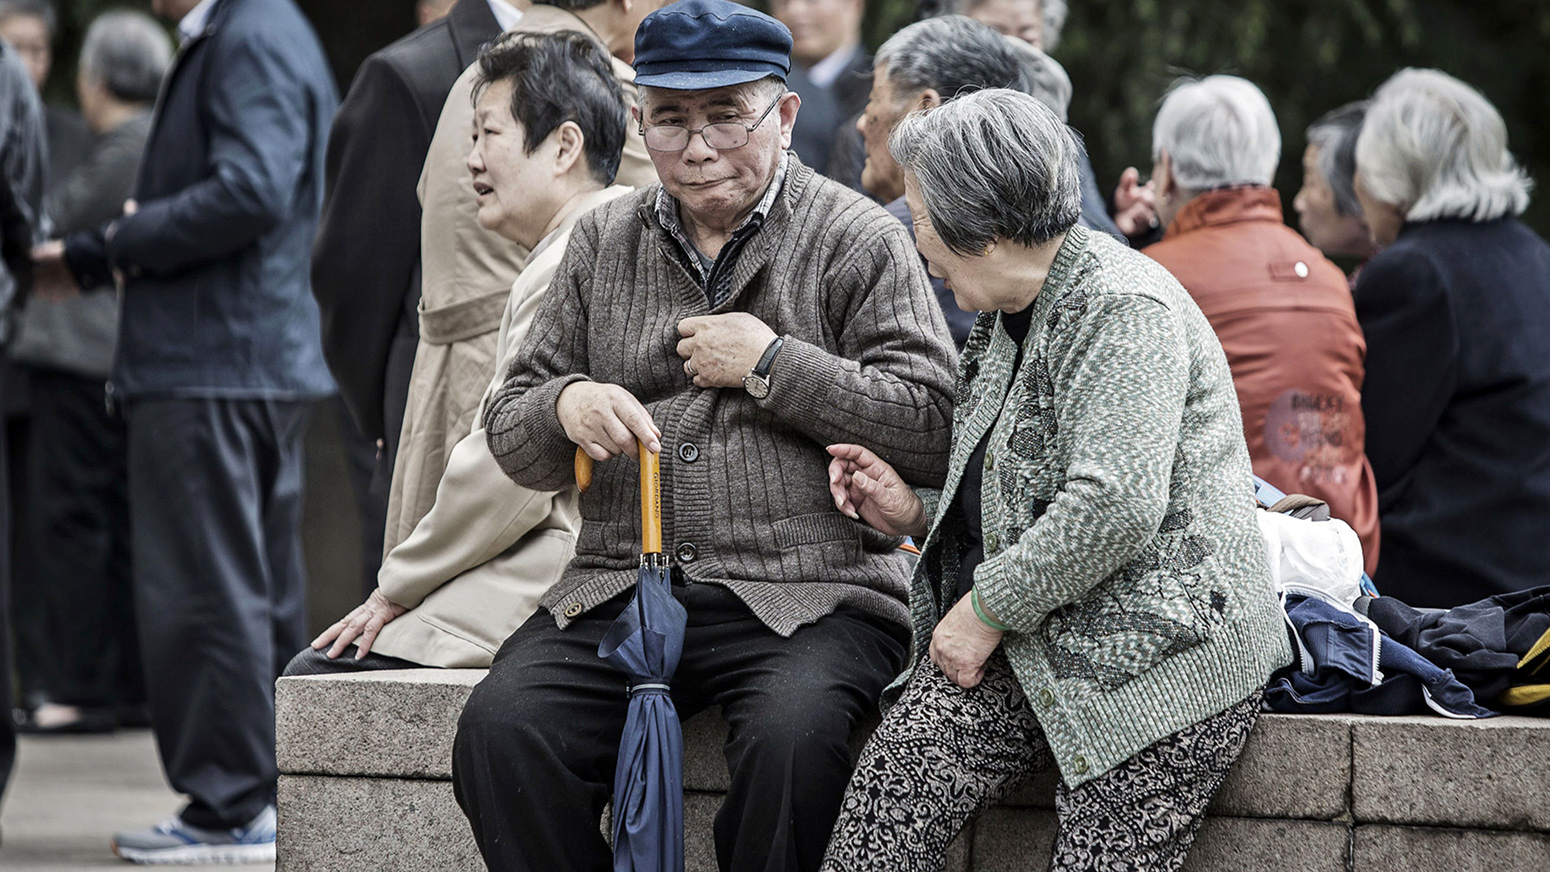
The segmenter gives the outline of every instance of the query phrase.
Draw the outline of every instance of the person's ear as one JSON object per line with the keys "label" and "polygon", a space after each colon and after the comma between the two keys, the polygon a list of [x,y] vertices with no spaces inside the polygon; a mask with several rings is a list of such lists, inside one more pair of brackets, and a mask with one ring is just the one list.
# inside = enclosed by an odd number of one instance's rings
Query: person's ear
{"label": "person's ear", "polygon": [[778,109],[781,124],[782,150],[790,150],[794,125],[801,103],[801,97],[794,91],[787,91],[781,99]]}
{"label": "person's ear", "polygon": [[578,163],[585,163],[585,137],[579,126],[574,121],[566,121],[551,135],[555,137],[556,147],[554,170],[556,177],[567,175]]}
{"label": "person's ear", "polygon": [[632,121],[638,126],[642,125],[643,119],[641,108],[639,104],[635,103],[631,103],[629,110]]}
{"label": "person's ear", "polygon": [[934,89],[928,88],[921,92],[912,110],[928,110],[936,108],[942,105],[943,101],[940,94]]}
{"label": "person's ear", "polygon": [[1172,164],[1171,157],[1165,149],[1160,151],[1153,177],[1156,189],[1155,194],[1158,199],[1173,197],[1178,193],[1178,187],[1172,172]]}

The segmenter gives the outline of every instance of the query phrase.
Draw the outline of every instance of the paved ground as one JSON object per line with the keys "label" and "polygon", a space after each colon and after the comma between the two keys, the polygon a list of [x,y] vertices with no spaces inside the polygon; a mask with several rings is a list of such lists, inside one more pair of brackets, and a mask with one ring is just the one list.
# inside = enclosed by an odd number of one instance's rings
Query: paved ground
{"label": "paved ground", "polygon": [[[171,792],[162,777],[150,732],[139,729],[102,737],[22,737],[16,768],[0,814],[0,868],[8,872],[60,872],[64,870],[137,868],[116,859],[109,850],[109,839],[115,831],[143,827],[172,815],[181,805],[179,797]],[[173,867],[187,869],[272,870],[272,866]]]}

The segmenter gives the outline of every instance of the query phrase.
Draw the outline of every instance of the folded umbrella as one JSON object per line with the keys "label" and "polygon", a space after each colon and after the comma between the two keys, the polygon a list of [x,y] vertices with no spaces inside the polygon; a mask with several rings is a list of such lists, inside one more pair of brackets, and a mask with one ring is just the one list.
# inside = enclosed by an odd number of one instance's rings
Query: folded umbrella
{"label": "folded umbrella", "polygon": [[[629,705],[616,766],[612,812],[615,872],[681,872],[684,868],[682,767],[683,743],[681,724],[670,694],[670,681],[681,657],[687,617],[685,608],[671,595],[669,564],[661,549],[660,456],[639,445],[643,553],[634,595],[600,642],[599,654],[629,677]],[[591,459],[578,450],[576,462],[577,481],[584,489],[591,481]]]}

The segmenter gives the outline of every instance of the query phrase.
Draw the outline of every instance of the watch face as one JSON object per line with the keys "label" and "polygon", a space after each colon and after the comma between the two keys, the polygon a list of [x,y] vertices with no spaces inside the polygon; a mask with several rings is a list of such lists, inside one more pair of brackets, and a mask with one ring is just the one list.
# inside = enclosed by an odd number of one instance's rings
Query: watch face
{"label": "watch face", "polygon": [[743,384],[747,392],[756,399],[763,399],[768,395],[770,388],[768,380],[754,375],[748,375],[743,378]]}

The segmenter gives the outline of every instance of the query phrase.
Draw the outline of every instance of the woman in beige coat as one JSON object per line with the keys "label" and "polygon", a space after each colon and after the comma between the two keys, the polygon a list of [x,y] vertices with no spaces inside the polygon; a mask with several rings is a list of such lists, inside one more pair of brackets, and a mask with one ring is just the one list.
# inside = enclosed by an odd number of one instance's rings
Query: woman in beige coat
{"label": "woman in beige coat", "polygon": [[[287,667],[286,675],[413,666],[486,667],[505,638],[526,619],[571,558],[579,522],[575,490],[538,492],[514,484],[490,455],[483,429],[476,423],[452,449],[429,510],[384,560],[378,587],[363,604],[324,632]],[[481,53],[470,88],[477,97],[474,148],[465,158],[480,225],[532,251],[506,300],[497,347],[498,364],[485,369],[486,398],[501,385],[568,242],[571,229],[582,214],[631,190],[609,185],[617,173],[626,134],[621,90],[600,44],[586,33],[514,33]]]}

